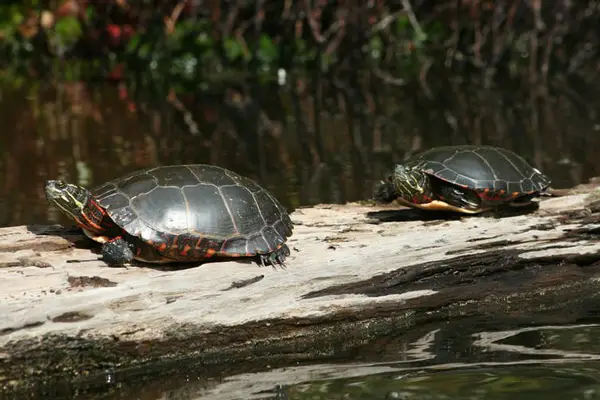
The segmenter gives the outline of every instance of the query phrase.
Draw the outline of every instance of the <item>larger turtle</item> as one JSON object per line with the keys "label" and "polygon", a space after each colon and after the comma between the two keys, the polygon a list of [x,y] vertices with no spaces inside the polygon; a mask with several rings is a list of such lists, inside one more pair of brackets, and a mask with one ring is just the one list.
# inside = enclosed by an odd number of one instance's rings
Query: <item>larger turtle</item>
{"label": "larger turtle", "polygon": [[137,171],[103,184],[91,190],[59,180],[46,181],[45,192],[48,200],[76,221],[87,236],[101,243],[103,259],[110,265],[121,265],[134,259],[149,263],[190,262],[214,258],[256,257],[261,264],[282,265],[290,252],[285,242],[292,233],[293,225],[288,213],[275,197],[252,180],[229,170],[215,166],[198,164],[165,166]]}
{"label": "larger turtle", "polygon": [[524,206],[530,204],[533,198],[546,193],[552,181],[537,169],[533,167],[520,156],[509,150],[491,146],[460,145],[433,148],[419,154],[400,165],[396,165],[393,173],[379,187],[374,198],[381,202],[390,202],[396,200],[407,206],[428,210],[444,210],[472,214],[508,206]]}

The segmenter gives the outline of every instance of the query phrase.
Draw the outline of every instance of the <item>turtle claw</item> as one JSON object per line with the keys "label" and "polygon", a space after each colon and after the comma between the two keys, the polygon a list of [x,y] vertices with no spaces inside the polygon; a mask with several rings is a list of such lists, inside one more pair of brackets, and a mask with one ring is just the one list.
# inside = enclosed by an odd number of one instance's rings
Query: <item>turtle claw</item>
{"label": "turtle claw", "polygon": [[262,267],[266,267],[265,259],[269,256],[262,255],[262,253],[259,257],[260,262],[260,266]]}
{"label": "turtle claw", "polygon": [[285,263],[286,259],[290,254],[290,251],[287,245],[284,244],[283,246],[276,250],[270,253],[266,254],[260,254],[259,257],[261,266],[266,267],[264,266],[271,265],[274,267],[280,267],[286,269],[287,267]]}

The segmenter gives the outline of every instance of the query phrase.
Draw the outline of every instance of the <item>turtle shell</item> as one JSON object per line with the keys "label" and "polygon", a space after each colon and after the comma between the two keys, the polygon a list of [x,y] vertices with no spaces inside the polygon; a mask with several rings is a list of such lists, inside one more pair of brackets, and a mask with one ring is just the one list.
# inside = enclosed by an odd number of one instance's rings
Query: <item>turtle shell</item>
{"label": "turtle shell", "polygon": [[494,197],[498,200],[513,198],[520,195],[531,194],[544,191],[551,183],[550,179],[528,163],[520,156],[509,150],[491,146],[479,146],[463,145],[432,148],[416,156],[407,162],[406,165],[423,171],[444,181],[473,190],[481,196]]}
{"label": "turtle shell", "polygon": [[209,165],[185,165],[165,166],[137,171],[101,185],[91,190],[92,194],[113,221],[128,234],[151,246],[157,259],[143,253],[143,246],[137,249],[137,258],[154,262],[179,260],[190,261],[214,256],[233,257],[252,256],[271,253],[282,247],[292,233],[293,225],[285,208],[266,190],[252,180],[226,169]]}

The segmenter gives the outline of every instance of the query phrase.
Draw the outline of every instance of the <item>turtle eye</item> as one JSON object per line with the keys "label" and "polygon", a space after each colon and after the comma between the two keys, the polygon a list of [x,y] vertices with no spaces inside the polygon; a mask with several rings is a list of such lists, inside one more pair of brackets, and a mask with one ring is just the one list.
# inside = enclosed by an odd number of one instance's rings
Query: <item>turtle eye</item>
{"label": "turtle eye", "polygon": [[55,184],[56,188],[60,190],[62,190],[66,188],[68,186],[62,181],[57,181]]}

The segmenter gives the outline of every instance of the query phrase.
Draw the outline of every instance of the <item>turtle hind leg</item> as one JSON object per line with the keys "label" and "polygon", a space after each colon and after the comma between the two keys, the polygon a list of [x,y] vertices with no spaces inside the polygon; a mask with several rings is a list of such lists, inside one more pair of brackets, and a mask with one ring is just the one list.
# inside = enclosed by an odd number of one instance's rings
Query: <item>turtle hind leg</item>
{"label": "turtle hind leg", "polygon": [[477,210],[481,208],[481,199],[471,190],[462,188],[455,186],[448,186],[444,185],[438,188],[439,197],[446,202],[451,205],[469,210]]}
{"label": "turtle hind leg", "polygon": [[102,260],[110,266],[120,266],[129,263],[133,260],[134,256],[132,249],[130,244],[125,241],[122,237],[117,237],[104,243],[101,250]]}
{"label": "turtle hind leg", "polygon": [[270,253],[266,254],[260,254],[259,258],[261,266],[271,265],[275,267],[286,268],[285,261],[287,257],[290,253],[289,247],[284,243],[280,248]]}
{"label": "turtle hind leg", "polygon": [[509,203],[499,209],[497,212],[501,217],[507,217],[519,215],[523,215],[535,212],[539,209],[540,205],[539,201],[534,200],[538,195],[537,193],[520,196],[514,199]]}
{"label": "turtle hind leg", "polygon": [[534,203],[533,199],[540,196],[540,192],[534,192],[536,193],[527,194],[517,197],[510,202],[509,205],[513,207],[526,207],[531,206],[531,203]]}

